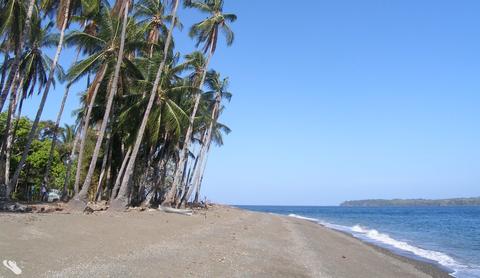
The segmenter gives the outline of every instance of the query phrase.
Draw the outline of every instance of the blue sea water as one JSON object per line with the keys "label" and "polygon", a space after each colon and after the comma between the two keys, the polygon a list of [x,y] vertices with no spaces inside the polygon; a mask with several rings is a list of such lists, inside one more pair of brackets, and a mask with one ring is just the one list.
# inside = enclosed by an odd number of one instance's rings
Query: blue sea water
{"label": "blue sea water", "polygon": [[480,207],[326,207],[304,206],[238,206],[244,209],[293,216],[316,222],[327,227],[349,233],[355,237],[388,249],[400,255],[437,264],[457,277],[480,277]]}

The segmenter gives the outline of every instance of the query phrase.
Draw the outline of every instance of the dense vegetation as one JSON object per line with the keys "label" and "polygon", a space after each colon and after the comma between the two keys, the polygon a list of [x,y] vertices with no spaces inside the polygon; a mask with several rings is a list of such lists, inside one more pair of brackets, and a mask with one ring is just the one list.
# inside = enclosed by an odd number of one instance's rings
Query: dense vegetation
{"label": "dense vegetation", "polygon": [[401,199],[385,200],[379,199],[365,200],[347,201],[342,203],[341,206],[369,207],[395,206],[480,206],[480,197],[478,198],[463,198],[441,199],[436,200],[422,199]]}
{"label": "dense vegetation", "polygon": [[[156,206],[160,204],[179,207],[191,202],[198,203],[208,154],[212,143],[223,145],[222,136],[230,131],[228,127],[220,123],[219,118],[231,96],[228,90],[228,79],[209,67],[220,37],[224,37],[227,45],[233,44],[234,36],[229,24],[237,19],[235,15],[223,12],[223,0],[139,0],[115,0],[0,0],[1,53],[4,57],[0,69],[0,121],[1,140],[0,167],[0,188],[5,198],[23,200],[32,198],[32,188],[37,192],[42,188],[56,188],[63,191],[63,197],[74,207],[83,208],[88,201],[108,200],[111,209],[123,209],[130,205]],[[190,27],[189,34],[201,49],[192,53],[180,53],[175,50],[174,29],[183,27],[176,13],[181,4],[206,15],[205,19]],[[81,95],[81,106],[76,110],[77,120],[75,125],[60,128],[65,102],[70,93],[71,84],[78,82],[86,85]],[[65,89],[55,122],[39,121],[54,83],[64,83]],[[23,106],[29,104],[30,97],[37,93],[42,97],[35,118],[31,120],[21,116]],[[63,70],[58,63],[64,47],[76,49],[76,57],[67,57],[72,63],[70,68]],[[56,49],[51,58],[48,49]]]}

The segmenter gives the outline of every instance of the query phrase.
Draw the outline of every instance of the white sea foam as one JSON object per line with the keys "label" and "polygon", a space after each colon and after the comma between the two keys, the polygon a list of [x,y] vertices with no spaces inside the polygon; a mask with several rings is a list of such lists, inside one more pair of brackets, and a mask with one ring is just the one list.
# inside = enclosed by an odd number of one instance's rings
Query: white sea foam
{"label": "white sea foam", "polygon": [[454,271],[452,274],[455,277],[480,277],[480,269],[476,266],[468,266],[458,262],[453,258],[446,254],[441,252],[420,248],[412,245],[406,242],[397,240],[384,233],[381,233],[374,229],[370,229],[357,225],[356,225],[350,228],[352,234],[356,237],[373,243],[377,243],[381,246],[389,248],[393,250],[398,250],[412,254],[417,257],[433,261],[445,267]]}
{"label": "white sea foam", "polygon": [[290,214],[287,216],[296,218],[309,221],[313,222],[317,222],[318,224],[319,220],[320,219],[312,218],[305,217],[298,215],[294,214]]}
{"label": "white sea foam", "polygon": [[329,228],[349,233],[358,238],[364,241],[370,242],[393,251],[399,251],[406,254],[410,254],[419,258],[433,261],[445,267],[454,271],[452,275],[456,277],[480,277],[480,272],[477,267],[467,266],[458,262],[453,258],[446,254],[441,252],[420,248],[403,241],[397,240],[391,237],[387,233],[382,233],[374,229],[370,229],[357,225],[352,226],[352,227],[334,224],[322,221],[318,219],[306,217],[294,214],[290,214],[289,216],[318,223]]}
{"label": "white sea foam", "polygon": [[459,263],[449,256],[441,252],[423,249],[415,246],[410,245],[409,243],[397,240],[392,238],[387,234],[381,233],[374,229],[367,229],[358,225],[356,225],[351,228],[352,232],[357,233],[366,237],[372,240],[395,248],[404,251],[410,252],[417,256],[433,261],[437,262],[444,266],[451,267],[459,265]]}

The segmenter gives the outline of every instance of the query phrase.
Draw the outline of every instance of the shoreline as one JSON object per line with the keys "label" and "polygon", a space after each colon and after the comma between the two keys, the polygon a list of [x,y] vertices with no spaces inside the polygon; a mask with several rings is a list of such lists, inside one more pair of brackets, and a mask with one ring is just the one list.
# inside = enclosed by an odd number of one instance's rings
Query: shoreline
{"label": "shoreline", "polygon": [[421,257],[416,257],[413,255],[410,257],[395,253],[395,252],[389,249],[375,244],[370,242],[363,241],[360,239],[347,232],[333,229],[321,224],[317,223],[319,225],[335,232],[341,233],[351,237],[376,250],[390,256],[408,263],[414,266],[421,271],[425,273],[434,277],[453,277],[453,271],[451,272],[445,267],[434,261],[430,261],[427,259],[421,259]]}
{"label": "shoreline", "polygon": [[[410,264],[425,273],[437,277],[454,277],[455,270],[449,268],[436,261],[425,258],[415,254],[407,255],[409,251],[400,250],[379,244],[356,237],[354,234],[344,230],[331,227],[328,225],[338,226],[331,223],[322,223],[316,218],[312,218],[294,214],[283,214],[272,212],[265,212],[258,210],[251,210],[252,212],[265,213],[286,217],[290,217],[312,223],[334,232],[342,234],[352,238],[376,250],[392,257]],[[248,210],[247,206],[241,206],[236,208]],[[402,251],[406,253],[402,255]]]}
{"label": "shoreline", "polygon": [[[316,219],[311,219],[307,217],[303,217],[299,218],[287,215],[280,214],[276,214],[272,213],[281,217],[287,217],[296,219],[317,225],[334,232],[345,235],[366,245],[366,246],[391,257],[409,264],[413,266],[424,273],[433,277],[449,278],[454,277],[452,272],[448,272],[448,269],[433,261],[429,262],[426,258],[425,260],[417,259],[413,256],[409,257],[398,254],[393,251],[370,242],[363,241],[360,239],[347,232],[334,229],[322,224],[317,222]],[[250,211],[251,210],[236,207],[232,206],[238,209]],[[257,211],[251,211],[257,213],[264,213],[269,214],[269,213]]]}
{"label": "shoreline", "polygon": [[365,243],[365,244],[377,250],[395,258],[396,259],[401,260],[412,265],[419,270],[425,273],[434,277],[455,277],[447,269],[443,269],[443,267],[434,262],[429,262],[425,261],[404,256],[397,254],[390,250],[370,243]]}
{"label": "shoreline", "polygon": [[[433,265],[401,257],[385,250],[365,243],[351,236],[311,222],[291,217],[251,211],[234,207],[215,205],[209,209],[197,211],[191,216],[165,213],[153,210],[118,213],[98,212],[89,215],[63,212],[39,214],[35,213],[22,214],[0,213],[2,228],[0,235],[0,255],[2,259],[16,261],[24,277],[167,277],[343,277],[351,278],[390,277],[451,277]],[[0,277],[10,277],[12,272],[0,265]]]}

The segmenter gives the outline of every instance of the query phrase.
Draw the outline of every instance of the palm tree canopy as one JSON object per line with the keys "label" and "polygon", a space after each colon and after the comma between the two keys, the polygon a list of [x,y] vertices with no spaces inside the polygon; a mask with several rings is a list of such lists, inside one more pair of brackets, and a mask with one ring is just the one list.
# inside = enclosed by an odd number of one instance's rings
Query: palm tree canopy
{"label": "palm tree canopy", "polygon": [[225,34],[226,41],[229,46],[234,42],[234,34],[228,24],[229,22],[233,22],[237,20],[237,16],[235,14],[227,13],[223,13],[223,8],[224,0],[208,0],[198,1],[192,0],[194,1],[187,1],[186,5],[197,9],[200,11],[209,15],[207,19],[193,25],[190,30],[189,35],[197,40],[197,46],[203,44],[205,53],[211,48],[213,54],[215,51],[218,38],[219,29]]}
{"label": "palm tree canopy", "polygon": [[[40,22],[33,22],[31,29],[31,33],[27,42],[26,49],[22,56],[20,64],[20,69],[24,77],[23,90],[23,94],[22,98],[26,98],[32,95],[37,85],[40,89],[47,83],[48,73],[51,69],[52,60],[42,49],[54,47],[58,44],[59,36],[58,34],[52,32],[53,23],[49,23],[44,27],[41,26]],[[55,72],[58,80],[62,81],[64,78],[64,72],[62,67],[59,64]],[[52,85],[56,86],[54,79]]]}

